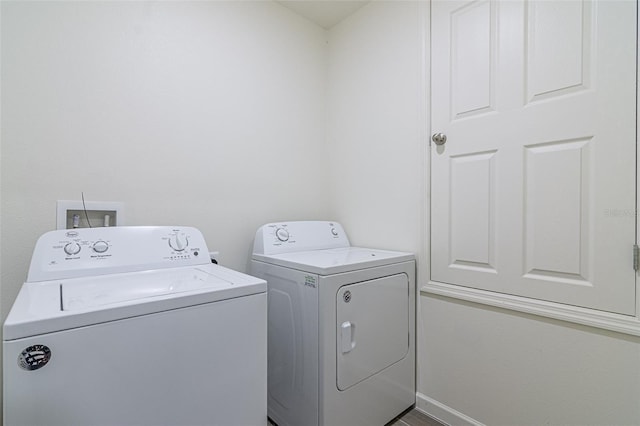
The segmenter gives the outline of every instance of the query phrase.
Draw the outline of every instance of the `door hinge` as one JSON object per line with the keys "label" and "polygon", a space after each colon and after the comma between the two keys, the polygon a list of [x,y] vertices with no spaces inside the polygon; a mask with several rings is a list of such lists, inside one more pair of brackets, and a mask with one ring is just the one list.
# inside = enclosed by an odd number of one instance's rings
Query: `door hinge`
{"label": "door hinge", "polygon": [[640,267],[640,247],[636,244],[634,244],[633,249],[633,266],[635,271],[638,271]]}

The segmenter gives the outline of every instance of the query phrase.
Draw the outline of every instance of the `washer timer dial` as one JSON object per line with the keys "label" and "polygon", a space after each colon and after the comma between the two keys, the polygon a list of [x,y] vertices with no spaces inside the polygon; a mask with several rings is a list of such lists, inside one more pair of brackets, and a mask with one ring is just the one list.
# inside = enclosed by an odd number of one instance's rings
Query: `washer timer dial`
{"label": "washer timer dial", "polygon": [[70,256],[78,254],[80,252],[81,248],[79,244],[75,242],[70,242],[65,245],[64,248],[65,253]]}
{"label": "washer timer dial", "polygon": [[184,251],[188,246],[188,240],[185,234],[174,234],[169,237],[169,245],[173,250],[178,251]]}
{"label": "washer timer dial", "polygon": [[283,228],[278,228],[276,231],[276,236],[279,241],[284,242],[288,241],[290,236],[287,230]]}

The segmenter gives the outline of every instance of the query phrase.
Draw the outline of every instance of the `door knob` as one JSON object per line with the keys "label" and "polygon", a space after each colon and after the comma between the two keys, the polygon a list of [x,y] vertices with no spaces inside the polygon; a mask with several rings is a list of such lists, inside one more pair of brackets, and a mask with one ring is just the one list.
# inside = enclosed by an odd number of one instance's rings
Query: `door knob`
{"label": "door knob", "polygon": [[441,133],[434,133],[432,136],[432,140],[436,145],[440,146],[445,144],[447,140],[447,138],[445,134]]}

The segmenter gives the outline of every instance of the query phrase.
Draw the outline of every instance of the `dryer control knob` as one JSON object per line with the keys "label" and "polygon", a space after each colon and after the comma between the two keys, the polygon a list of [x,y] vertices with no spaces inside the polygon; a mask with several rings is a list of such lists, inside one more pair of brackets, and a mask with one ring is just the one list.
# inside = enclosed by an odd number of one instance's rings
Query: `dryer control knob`
{"label": "dryer control knob", "polygon": [[276,231],[276,237],[277,237],[279,241],[284,242],[288,241],[289,238],[289,234],[287,230],[283,228],[278,228]]}
{"label": "dryer control knob", "polygon": [[64,250],[67,255],[75,255],[79,253],[81,249],[80,245],[78,243],[74,242],[69,242],[71,243],[67,243],[64,247]]}
{"label": "dryer control knob", "polygon": [[183,251],[187,248],[188,244],[188,240],[186,236],[184,235],[176,234],[169,237],[169,245],[173,250],[178,251]]}
{"label": "dryer control knob", "polygon": [[93,244],[92,249],[97,253],[103,253],[107,251],[109,247],[107,243],[104,241],[97,241]]}

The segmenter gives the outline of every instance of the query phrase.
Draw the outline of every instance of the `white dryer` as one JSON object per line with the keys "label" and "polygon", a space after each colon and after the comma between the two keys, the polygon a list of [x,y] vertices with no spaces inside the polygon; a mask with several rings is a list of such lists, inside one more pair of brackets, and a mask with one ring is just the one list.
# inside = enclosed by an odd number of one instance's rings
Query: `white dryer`
{"label": "white dryer", "polygon": [[335,222],[283,222],[264,225],[256,233],[250,274],[268,280],[268,416],[280,426],[337,425],[362,426],[384,425],[415,403],[415,259],[414,254],[352,247],[341,225]]}
{"label": "white dryer", "polygon": [[20,291],[3,327],[4,425],[23,425],[266,425],[266,282],[211,263],[204,238],[197,229],[186,227],[113,227],[54,231],[44,234],[36,244],[27,279]]}

